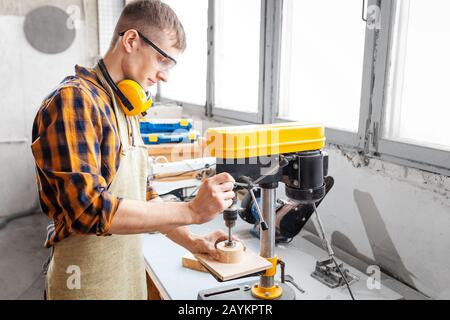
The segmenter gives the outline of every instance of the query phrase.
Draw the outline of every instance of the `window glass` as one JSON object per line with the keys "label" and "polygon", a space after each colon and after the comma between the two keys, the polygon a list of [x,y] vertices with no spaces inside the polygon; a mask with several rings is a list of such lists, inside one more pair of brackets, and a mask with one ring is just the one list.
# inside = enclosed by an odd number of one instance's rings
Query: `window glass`
{"label": "window glass", "polygon": [[284,0],[280,92],[279,117],[284,119],[300,121],[310,123],[322,123],[329,127],[354,132],[358,132],[361,95],[366,24],[361,20],[361,2],[350,0],[323,0],[319,1],[305,0]]}

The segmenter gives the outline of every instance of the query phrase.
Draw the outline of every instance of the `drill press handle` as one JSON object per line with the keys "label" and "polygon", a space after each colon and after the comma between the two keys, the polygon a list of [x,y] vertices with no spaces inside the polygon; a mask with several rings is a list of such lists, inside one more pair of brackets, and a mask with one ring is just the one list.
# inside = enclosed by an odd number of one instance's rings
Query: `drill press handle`
{"label": "drill press handle", "polygon": [[259,218],[261,228],[263,231],[267,231],[268,230],[268,226],[266,222],[264,221],[263,216],[260,209],[259,205],[252,189],[249,189],[249,193],[250,193],[255,205]]}
{"label": "drill press handle", "polygon": [[[237,182],[235,186],[247,189],[252,198],[253,201],[256,208],[256,209],[260,223],[260,226],[263,231],[267,231],[268,230],[268,226],[264,219],[259,206],[258,202],[254,193],[255,184],[254,183],[249,177],[245,176],[241,176],[239,179],[245,182],[241,183]],[[245,210],[244,208],[241,210]]]}

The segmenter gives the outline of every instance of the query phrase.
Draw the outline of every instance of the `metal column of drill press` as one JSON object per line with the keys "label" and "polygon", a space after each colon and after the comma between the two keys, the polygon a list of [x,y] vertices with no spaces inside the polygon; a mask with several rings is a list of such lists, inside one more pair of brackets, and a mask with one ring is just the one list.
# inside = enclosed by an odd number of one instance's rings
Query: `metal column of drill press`
{"label": "metal column of drill press", "polygon": [[[225,288],[212,289],[198,295],[227,299],[242,298],[251,291],[250,299],[295,299],[295,291],[284,283],[275,283],[275,277],[278,263],[284,268],[284,263],[275,254],[275,214],[276,192],[279,182],[285,183],[288,196],[298,201],[319,201],[325,194],[325,185],[323,180],[326,170],[324,166],[326,156],[320,151],[325,145],[324,126],[307,126],[297,123],[282,124],[210,129],[207,133],[207,148],[211,156],[217,158],[216,173],[227,172],[233,176],[238,183],[246,183],[251,182],[261,188],[262,198],[262,209],[261,220],[267,224],[267,230],[260,233],[260,255],[272,263],[272,268],[268,269],[260,278],[259,283],[247,284],[228,290],[223,294]],[[240,181],[245,176],[247,181]],[[227,213],[227,217],[234,215]]]}

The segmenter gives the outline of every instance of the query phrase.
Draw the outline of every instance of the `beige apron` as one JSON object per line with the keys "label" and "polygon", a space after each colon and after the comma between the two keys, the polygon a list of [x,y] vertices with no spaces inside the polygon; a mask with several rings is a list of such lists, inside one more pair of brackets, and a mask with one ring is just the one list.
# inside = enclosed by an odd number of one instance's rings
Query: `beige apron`
{"label": "beige apron", "polygon": [[[60,242],[55,244],[52,258],[50,262],[47,274],[47,298],[60,300],[73,299],[129,300],[147,300],[147,291],[144,261],[141,235],[136,235],[99,237],[94,235],[82,235],[74,234]],[[148,154],[139,132],[139,123],[136,117],[128,118],[129,124],[127,124],[127,118],[114,99],[112,99],[122,145],[122,151],[119,168],[108,190],[115,196],[126,199],[146,201]],[[96,73],[104,87],[108,89],[110,95],[114,97],[113,92],[100,72],[96,69]],[[135,142],[131,144],[128,134],[130,125]],[[76,282],[79,270],[79,290]]]}

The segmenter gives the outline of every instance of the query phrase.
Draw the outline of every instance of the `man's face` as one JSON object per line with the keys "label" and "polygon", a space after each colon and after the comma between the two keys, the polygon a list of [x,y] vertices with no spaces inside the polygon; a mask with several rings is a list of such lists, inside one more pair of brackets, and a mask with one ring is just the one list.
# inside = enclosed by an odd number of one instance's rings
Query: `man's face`
{"label": "man's face", "polygon": [[[168,67],[171,63],[170,59],[164,56],[153,47],[144,41],[137,32],[131,32],[131,36],[128,32],[125,35],[128,55],[124,60],[122,67],[126,79],[131,79],[136,81],[146,90],[148,90],[159,81],[167,82],[169,77],[170,70]],[[161,31],[159,36],[153,39],[149,37],[147,38],[155,45],[165,53],[176,60],[181,52],[174,47],[175,41],[171,35]]]}

